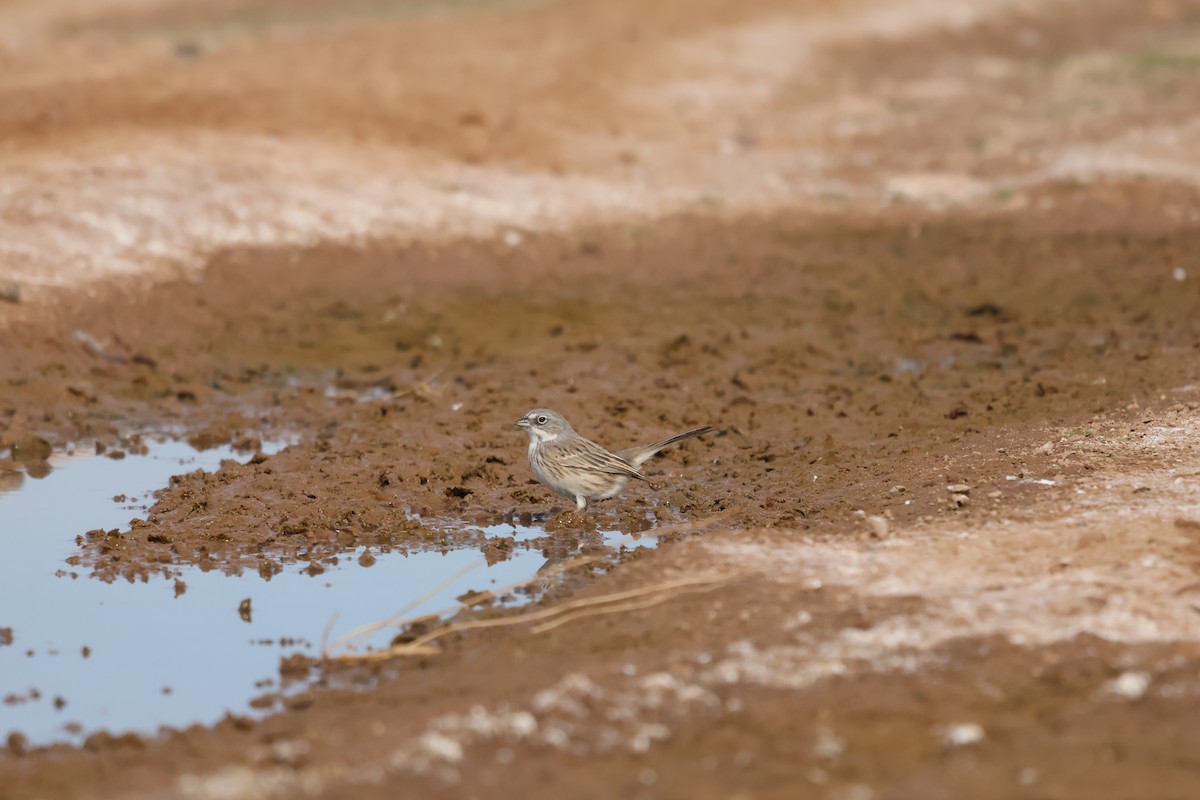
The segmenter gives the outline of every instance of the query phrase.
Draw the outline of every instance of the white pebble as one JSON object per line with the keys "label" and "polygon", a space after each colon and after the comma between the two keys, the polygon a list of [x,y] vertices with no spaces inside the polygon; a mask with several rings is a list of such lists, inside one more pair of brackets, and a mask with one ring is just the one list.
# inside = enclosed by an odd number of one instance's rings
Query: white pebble
{"label": "white pebble", "polygon": [[446,761],[457,762],[463,758],[463,749],[460,743],[449,737],[434,731],[428,731],[419,738],[422,748],[431,755]]}
{"label": "white pebble", "polygon": [[881,539],[887,538],[889,534],[889,521],[884,517],[880,515],[867,516],[867,522],[874,537]]}
{"label": "white pebble", "polygon": [[966,746],[980,742],[985,738],[985,731],[978,723],[959,723],[947,726],[942,733],[942,739],[943,745],[950,748]]}
{"label": "white pebble", "polygon": [[1144,696],[1148,690],[1151,682],[1151,677],[1148,673],[1140,671],[1126,671],[1114,680],[1108,683],[1106,687],[1110,693],[1129,700],[1137,700]]}

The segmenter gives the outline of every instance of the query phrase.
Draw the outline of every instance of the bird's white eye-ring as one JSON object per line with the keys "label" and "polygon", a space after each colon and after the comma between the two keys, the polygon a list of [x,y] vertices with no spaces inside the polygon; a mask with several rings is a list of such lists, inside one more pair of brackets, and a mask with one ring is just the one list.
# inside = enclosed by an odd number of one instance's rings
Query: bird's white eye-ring
{"label": "bird's white eye-ring", "polygon": [[536,420],[539,425],[543,425],[547,423],[548,419],[545,415],[539,415]]}

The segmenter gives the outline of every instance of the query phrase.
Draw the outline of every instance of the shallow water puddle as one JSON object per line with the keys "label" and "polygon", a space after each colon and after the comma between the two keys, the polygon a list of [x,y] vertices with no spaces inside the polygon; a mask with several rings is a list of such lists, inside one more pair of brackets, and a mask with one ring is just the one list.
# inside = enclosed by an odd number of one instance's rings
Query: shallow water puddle
{"label": "shallow water puddle", "polygon": [[[477,549],[408,554],[372,552],[375,562],[368,568],[355,562],[361,550],[314,577],[297,565],[267,581],[253,571],[237,576],[184,568],[180,593],[175,581],[155,576],[145,583],[107,583],[72,573],[63,560],[76,552],[75,537],[93,528],[125,528],[173,474],[198,469],[215,470],[223,459],[241,458],[227,447],[198,452],[183,442],[151,443],[147,455],[130,455],[120,461],[88,455],[55,457],[53,471],[42,480],[26,479],[18,489],[0,493],[0,709],[0,741],[19,730],[32,744],[79,740],[94,731],[154,733],[159,727],[214,723],[226,713],[267,713],[275,704],[251,709],[252,698],[305,686],[279,686],[279,657],[296,652],[318,657],[321,635],[334,613],[339,617],[333,636],[357,626],[381,620],[420,597],[409,611],[416,616],[455,607],[455,598],[470,590],[494,589],[527,580],[548,562],[537,550],[517,547],[509,558],[491,566]],[[480,526],[490,537],[510,537],[525,544],[546,534],[541,528],[511,524]],[[610,532],[597,534],[611,548],[654,546],[655,538]],[[394,631],[383,631],[367,644],[385,647]]]}

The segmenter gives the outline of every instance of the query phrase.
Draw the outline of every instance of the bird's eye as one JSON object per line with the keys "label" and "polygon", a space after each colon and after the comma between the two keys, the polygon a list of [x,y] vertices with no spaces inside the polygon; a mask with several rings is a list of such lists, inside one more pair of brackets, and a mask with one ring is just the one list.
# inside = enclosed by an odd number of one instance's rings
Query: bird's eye
{"label": "bird's eye", "polygon": [[545,415],[539,415],[536,420],[539,425],[543,425],[547,423],[548,419]]}

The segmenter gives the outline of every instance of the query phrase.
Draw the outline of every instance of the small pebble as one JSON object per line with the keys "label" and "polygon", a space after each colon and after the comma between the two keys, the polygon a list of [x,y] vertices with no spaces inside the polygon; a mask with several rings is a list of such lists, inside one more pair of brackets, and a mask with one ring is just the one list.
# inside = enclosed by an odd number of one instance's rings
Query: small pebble
{"label": "small pebble", "polygon": [[888,537],[890,526],[887,518],[880,515],[870,515],[866,520],[870,528],[872,535],[876,538],[883,539]]}
{"label": "small pebble", "polygon": [[19,732],[11,732],[7,739],[7,746],[10,752],[15,756],[20,756],[24,755],[28,752],[29,742],[25,735]]}
{"label": "small pebble", "polygon": [[976,723],[959,723],[947,726],[942,732],[942,742],[945,747],[950,748],[960,747],[978,743],[984,739],[986,735],[982,726]]}
{"label": "small pebble", "polygon": [[1151,682],[1151,677],[1148,672],[1138,671],[1126,671],[1117,678],[1105,685],[1106,690],[1110,693],[1129,700],[1137,700],[1144,696],[1148,690]]}
{"label": "small pebble", "polygon": [[175,43],[174,51],[175,57],[181,60],[192,60],[198,58],[203,55],[203,47],[199,42],[192,40],[186,40]]}

